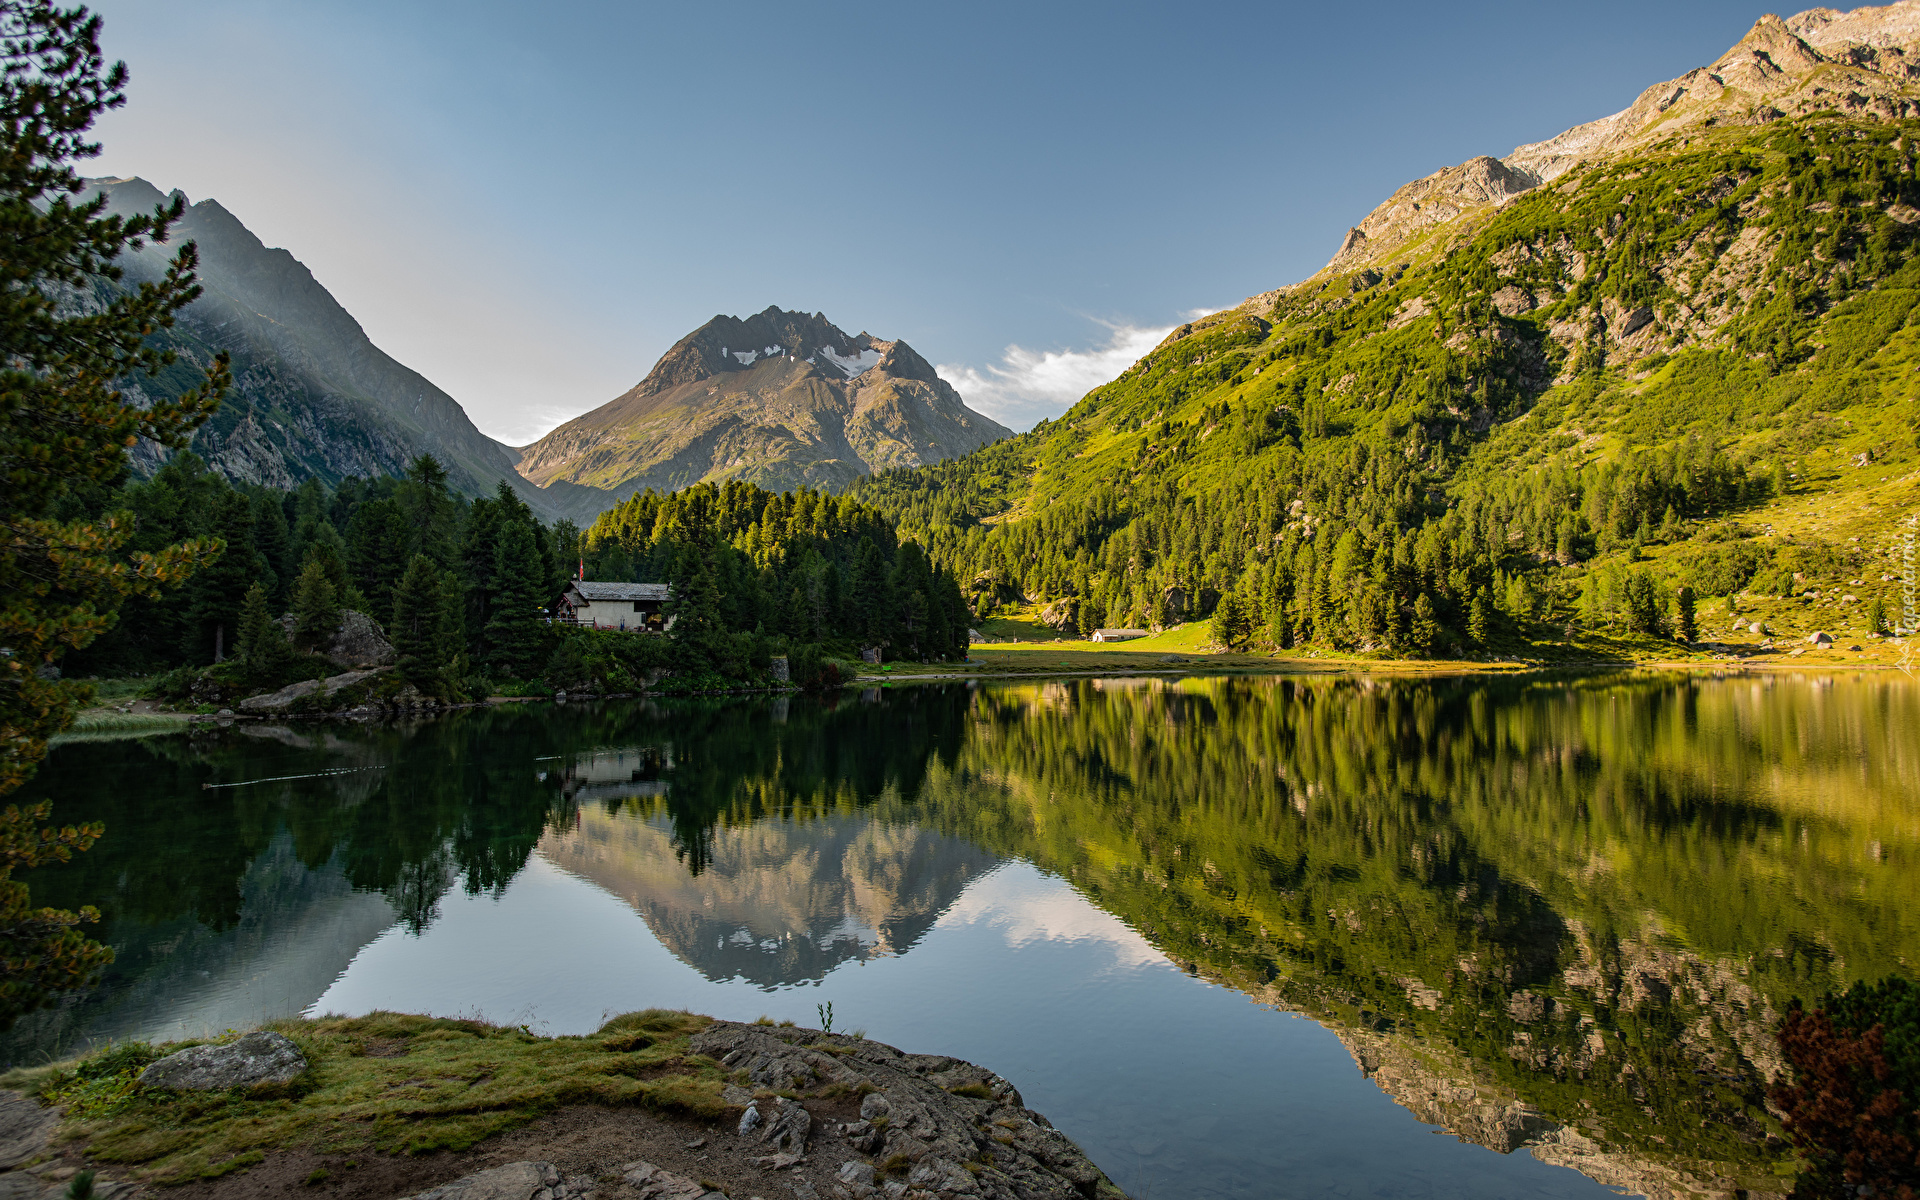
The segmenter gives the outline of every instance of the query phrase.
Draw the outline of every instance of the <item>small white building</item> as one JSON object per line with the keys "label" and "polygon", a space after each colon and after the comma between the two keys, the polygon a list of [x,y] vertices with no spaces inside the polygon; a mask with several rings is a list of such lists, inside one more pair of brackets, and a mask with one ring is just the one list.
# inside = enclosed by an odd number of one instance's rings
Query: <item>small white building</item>
{"label": "small white building", "polygon": [[560,620],[595,628],[659,633],[671,629],[673,618],[662,610],[671,597],[670,585],[661,584],[590,581],[578,580],[570,583],[560,602]]}
{"label": "small white building", "polygon": [[1091,640],[1095,642],[1116,642],[1132,640],[1150,636],[1148,631],[1135,629],[1097,629],[1092,635]]}

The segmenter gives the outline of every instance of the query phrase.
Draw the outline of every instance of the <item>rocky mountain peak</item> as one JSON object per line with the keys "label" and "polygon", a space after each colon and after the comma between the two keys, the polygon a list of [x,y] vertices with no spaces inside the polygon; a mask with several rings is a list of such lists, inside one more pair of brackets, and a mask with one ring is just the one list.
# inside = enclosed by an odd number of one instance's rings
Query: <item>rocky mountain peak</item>
{"label": "rocky mountain peak", "polygon": [[914,380],[930,384],[941,382],[934,367],[903,341],[886,342],[875,339],[870,341],[870,349],[879,355],[875,365],[875,374],[895,379]]}
{"label": "rocky mountain peak", "polygon": [[[1645,89],[1627,109],[1516,149],[1503,158],[1481,156],[1404,185],[1351,229],[1318,277],[1393,263],[1417,240],[1416,254],[1441,254],[1447,239],[1425,239],[1428,232],[1552,181],[1583,161],[1638,148],[1712,125],[1749,125],[1834,109],[1858,116],[1883,119],[1920,115],[1920,0],[1901,0],[1896,4],[1843,11],[1818,7],[1786,19],[1766,14],[1730,49],[1710,65]],[[1268,309],[1282,290],[1249,299],[1241,308]]]}
{"label": "rocky mountain peak", "polygon": [[618,499],[646,486],[665,491],[700,482],[740,478],[777,490],[801,485],[839,490],[863,473],[954,458],[1008,435],[1008,430],[970,408],[927,360],[906,343],[844,332],[821,315],[770,308],[747,318],[718,315],[676,343],[638,386],[603,406],[565,423],[521,451],[518,466],[523,476],[546,488],[575,483],[606,489]]}
{"label": "rocky mountain peak", "polygon": [[757,364],[778,358],[808,362],[830,378],[847,380],[878,363],[877,343],[868,334],[848,335],[819,313],[790,312],[772,306],[745,319],[722,314],[716,316],[672,346],[634,391],[640,397],[725,374],[750,370]]}

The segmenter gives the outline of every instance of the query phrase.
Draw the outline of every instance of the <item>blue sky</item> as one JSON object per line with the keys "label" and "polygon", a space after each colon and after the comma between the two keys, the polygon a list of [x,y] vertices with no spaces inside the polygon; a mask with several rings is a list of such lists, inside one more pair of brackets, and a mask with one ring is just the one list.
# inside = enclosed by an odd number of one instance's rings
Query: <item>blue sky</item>
{"label": "blue sky", "polygon": [[670,344],[718,312],[746,315],[770,305],[823,312],[844,329],[908,340],[983,410],[1021,429],[1115,373],[1179,318],[1305,277],[1326,262],[1345,230],[1402,183],[1480,153],[1497,154],[1627,106],[1643,87],[1714,60],[1764,11],[1725,1],[1470,5],[780,4],[501,3],[379,0],[102,0],[106,49],[131,67],[130,105],[101,122],[105,153],[87,174],[134,175],[224,204],[269,244],[289,248],[361,321],[376,343],[456,396],[483,430],[515,445],[630,388]]}

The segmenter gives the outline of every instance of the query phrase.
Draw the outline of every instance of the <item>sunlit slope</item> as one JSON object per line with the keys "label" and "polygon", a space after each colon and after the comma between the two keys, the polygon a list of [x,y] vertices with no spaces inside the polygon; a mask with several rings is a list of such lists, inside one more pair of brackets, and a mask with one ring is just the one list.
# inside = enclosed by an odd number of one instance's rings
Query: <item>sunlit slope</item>
{"label": "sunlit slope", "polygon": [[[1684,583],[1704,597],[1840,588],[1855,598],[1831,619],[1858,638],[1876,596],[1896,616],[1890,545],[1899,522],[1920,509],[1914,396],[1920,387],[1920,267],[1913,259],[1920,201],[1911,148],[1920,123],[1823,114],[1758,126],[1694,128],[1630,156],[1590,161],[1465,223],[1458,242],[1430,260],[1326,275],[1194,323],[1057,420],[961,460],[875,476],[856,488],[976,581],[979,596],[1077,597],[1080,626],[1174,623],[1206,615],[1230,592],[1248,607],[1253,642],[1412,649],[1423,597],[1440,627],[1439,645],[1484,646],[1576,622],[1595,629],[1632,623],[1629,576],[1647,571],[1671,631],[1673,589]],[[1474,638],[1472,605],[1484,588],[1492,634]]]}

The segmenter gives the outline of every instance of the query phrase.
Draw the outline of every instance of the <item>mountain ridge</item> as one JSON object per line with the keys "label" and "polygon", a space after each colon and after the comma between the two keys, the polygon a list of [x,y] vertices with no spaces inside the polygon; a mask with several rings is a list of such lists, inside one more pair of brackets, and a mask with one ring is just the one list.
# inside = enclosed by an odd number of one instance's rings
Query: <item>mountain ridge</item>
{"label": "mountain ridge", "polygon": [[[443,462],[457,491],[485,495],[504,481],[539,511],[552,514],[552,500],[517,474],[511,449],[480,432],[454,398],[374,345],[360,324],[290,251],[268,247],[232,212],[210,197],[188,205],[166,241],[130,250],[119,259],[131,284],[158,277],[179,245],[190,240],[199,247],[202,296],[181,313],[174,329],[164,335],[188,364],[202,365],[221,349],[234,356],[234,385],[216,416],[197,435],[192,446],[218,473],[235,480],[288,489],[311,475],[331,484],[349,476],[398,475],[413,456],[430,452]],[[173,197],[140,176],[89,179],[87,195],[105,193],[110,213],[150,212]],[[167,457],[161,448],[144,442],[133,450],[135,470],[148,473]],[[148,383],[133,379],[122,388],[136,404],[148,402]],[[153,385],[164,391],[171,381],[164,377]]]}
{"label": "mountain ridge", "polygon": [[1331,260],[1306,281],[1250,297],[1234,308],[1258,312],[1290,288],[1356,269],[1379,267],[1398,257],[1433,257],[1458,239],[1421,246],[1426,235],[1461,218],[1483,215],[1532,190],[1553,182],[1579,164],[1706,125],[1760,124],[1830,109],[1883,119],[1920,116],[1920,98],[1913,81],[1920,78],[1920,2],[1903,0],[1895,4],[1844,11],[1816,7],[1787,18],[1764,14],[1735,45],[1710,64],[1644,88],[1628,107],[1537,142],[1520,145],[1503,157],[1481,155],[1404,184],[1347,232]]}

